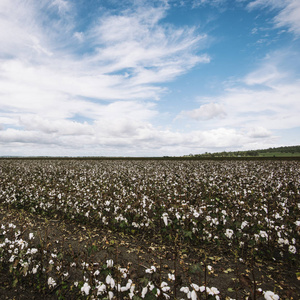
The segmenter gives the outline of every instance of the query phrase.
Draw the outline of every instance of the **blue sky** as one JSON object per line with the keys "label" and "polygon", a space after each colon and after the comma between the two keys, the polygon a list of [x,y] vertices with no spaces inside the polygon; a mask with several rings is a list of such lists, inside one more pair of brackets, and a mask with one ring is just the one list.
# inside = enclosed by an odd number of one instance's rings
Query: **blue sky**
{"label": "blue sky", "polygon": [[150,156],[194,154],[208,152],[257,149],[289,145],[300,145],[300,0],[159,0],[155,1],[133,0],[118,1],[114,0],[0,0],[0,156],[7,155],[92,156],[96,155],[131,156]]}

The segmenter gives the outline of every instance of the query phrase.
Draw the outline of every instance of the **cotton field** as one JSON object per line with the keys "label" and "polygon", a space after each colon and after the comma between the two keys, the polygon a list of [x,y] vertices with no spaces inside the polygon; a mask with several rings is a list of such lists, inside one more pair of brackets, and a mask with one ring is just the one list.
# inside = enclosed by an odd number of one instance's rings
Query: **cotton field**
{"label": "cotton field", "polygon": [[[60,221],[128,236],[135,236],[147,242],[171,249],[173,268],[163,272],[160,264],[143,266],[143,275],[132,279],[128,266],[116,262],[116,252],[102,261],[86,261],[82,256],[80,261],[53,245],[47,249],[47,236],[28,231],[30,226],[16,222],[8,217],[0,219],[0,240],[1,268],[10,272],[13,287],[22,282],[30,282],[38,275],[40,285],[28,284],[34,289],[43,291],[64,298],[67,290],[83,298],[98,299],[170,299],[237,299],[242,296],[238,286],[242,279],[233,281],[234,285],[222,290],[221,285],[210,285],[209,276],[219,276],[207,260],[213,250],[219,256],[229,256],[249,270],[250,285],[244,296],[250,299],[278,299],[283,292],[274,286],[266,290],[260,287],[254,271],[261,261],[279,264],[286,262],[299,268],[300,214],[300,162],[296,160],[287,161],[267,160],[228,160],[224,161],[178,160],[119,160],[1,159],[0,164],[0,200],[2,210],[12,210],[41,218]],[[201,276],[182,277],[184,259],[191,259],[190,251],[197,251],[202,255],[197,263],[189,263]],[[293,295],[298,292],[292,288]],[[63,258],[68,256],[68,262]]]}

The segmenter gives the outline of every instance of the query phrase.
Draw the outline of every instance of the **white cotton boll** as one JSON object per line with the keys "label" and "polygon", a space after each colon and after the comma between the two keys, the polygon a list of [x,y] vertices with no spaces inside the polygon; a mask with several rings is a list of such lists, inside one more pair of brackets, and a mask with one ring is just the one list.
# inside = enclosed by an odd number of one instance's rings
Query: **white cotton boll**
{"label": "white cotton boll", "polygon": [[35,265],[37,266],[33,267],[32,272],[32,274],[36,274],[39,267],[39,265]]}
{"label": "white cotton boll", "polygon": [[191,293],[191,299],[193,300],[197,300],[197,295],[194,289]]}
{"label": "white cotton boll", "polygon": [[162,217],[165,225],[166,227],[168,224],[168,214],[167,213],[163,213]]}
{"label": "white cotton boll", "polygon": [[211,292],[215,295],[219,294],[220,293],[218,289],[214,287],[212,287],[211,290]]}
{"label": "white cotton boll", "polygon": [[121,287],[121,292],[127,291],[131,288],[132,280],[129,279],[126,285],[126,286]]}
{"label": "white cotton boll", "polygon": [[34,248],[31,249],[31,254],[36,254],[38,251],[38,249]]}
{"label": "white cotton boll", "polygon": [[201,215],[196,211],[195,210],[193,214],[195,218],[197,218]]}
{"label": "white cotton boll", "polygon": [[106,280],[106,284],[110,285],[112,289],[113,288],[115,287],[115,282],[113,278],[112,279],[111,275],[107,275]]}
{"label": "white cotton boll", "polygon": [[189,292],[189,288],[187,287],[181,287],[180,291],[186,294]]}
{"label": "white cotton boll", "polygon": [[194,290],[199,291],[200,289],[200,287],[196,284],[192,283],[191,286]]}
{"label": "white cotton boll", "polygon": [[112,259],[108,260],[106,262],[108,268],[112,268],[114,263]]}
{"label": "white cotton boll", "polygon": [[155,272],[156,272],[156,267],[155,266],[151,266],[151,268],[146,269],[145,272],[151,274]]}
{"label": "white cotton boll", "polygon": [[15,255],[12,255],[9,260],[9,262],[13,262],[16,257]]}
{"label": "white cotton boll", "polygon": [[110,285],[109,284],[111,283],[111,279],[112,279],[111,275],[107,275],[106,280],[106,284]]}
{"label": "white cotton boll", "polygon": [[161,284],[161,288],[163,292],[166,292],[170,290],[170,288],[166,282],[162,282]]}
{"label": "white cotton boll", "polygon": [[128,294],[130,299],[132,299],[134,297],[134,293],[135,285],[133,284],[130,288],[130,293]]}
{"label": "white cotton boll", "polygon": [[229,229],[226,229],[226,230],[225,234],[227,238],[231,239],[234,233],[233,230]]}
{"label": "white cotton boll", "polygon": [[142,292],[141,297],[144,298],[145,298],[146,293],[147,295],[148,289],[149,288],[145,287],[142,289]]}
{"label": "white cotton boll", "polygon": [[150,291],[152,291],[155,287],[150,281],[148,284],[148,286]]}
{"label": "white cotton boll", "polygon": [[127,290],[126,286],[124,286],[120,288],[120,291],[123,292],[127,291],[128,289]]}
{"label": "white cotton boll", "polygon": [[97,289],[97,295],[102,295],[104,291],[105,293],[106,289],[106,285],[104,283],[100,282],[100,284],[96,287]]}
{"label": "white cotton boll", "polygon": [[122,278],[127,278],[127,271],[129,271],[125,268],[121,268],[119,267],[118,269],[122,275]]}
{"label": "white cotton boll", "polygon": [[83,286],[82,285],[81,290],[82,294],[89,295],[90,288],[91,288],[89,284],[86,282],[85,282]]}
{"label": "white cotton boll", "polygon": [[268,291],[264,293],[264,298],[267,300],[279,300],[279,296],[275,294],[271,291]]}
{"label": "white cotton boll", "polygon": [[120,288],[120,291],[123,292],[127,291],[129,289],[125,286],[124,286]]}
{"label": "white cotton boll", "polygon": [[241,225],[241,229],[243,229],[247,226],[248,226],[249,223],[247,221],[243,221]]}
{"label": "white cotton boll", "polygon": [[34,234],[33,233],[29,233],[29,238],[30,240],[34,238]]}
{"label": "white cotton boll", "polygon": [[173,281],[175,280],[175,275],[174,274],[170,274],[169,272],[168,277],[169,279]]}
{"label": "white cotton boll", "polygon": [[48,280],[48,284],[50,288],[53,287],[57,286],[56,285],[56,284],[55,280],[51,277],[49,277]]}
{"label": "white cotton boll", "polygon": [[260,236],[263,238],[268,238],[268,233],[267,235],[266,231],[260,231]]}
{"label": "white cotton boll", "polygon": [[292,245],[290,245],[289,248],[289,252],[293,254],[296,254],[296,247]]}
{"label": "white cotton boll", "polygon": [[132,284],[132,280],[130,279],[129,279],[126,285],[126,288],[129,289],[130,289],[130,288]]}
{"label": "white cotton boll", "polygon": [[109,290],[108,295],[109,299],[113,299],[114,295],[114,293],[110,291]]}

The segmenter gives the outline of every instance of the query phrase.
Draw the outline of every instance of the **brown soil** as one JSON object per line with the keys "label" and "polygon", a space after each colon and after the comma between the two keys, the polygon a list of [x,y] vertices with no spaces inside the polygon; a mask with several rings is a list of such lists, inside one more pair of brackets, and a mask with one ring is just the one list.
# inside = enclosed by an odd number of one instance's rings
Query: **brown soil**
{"label": "brown soil", "polygon": [[[129,268],[131,278],[134,282],[145,276],[145,269],[153,265],[158,269],[156,281],[162,278],[167,282],[168,273],[176,272],[178,281],[178,287],[187,286],[192,282],[203,286],[205,282],[204,264],[213,266],[213,272],[207,272],[206,284],[210,287],[216,287],[220,292],[221,299],[228,297],[239,299],[243,299],[247,296],[251,299],[264,299],[261,293],[253,294],[254,285],[264,291],[271,290],[279,294],[281,299],[300,299],[300,286],[296,274],[298,265],[289,261],[256,261],[254,267],[236,258],[230,249],[221,249],[206,246],[202,249],[196,248],[186,244],[182,245],[176,250],[174,244],[163,245],[158,238],[154,237],[126,235],[118,232],[112,232],[106,229],[84,226],[74,222],[58,219],[47,219],[22,211],[0,207],[0,224],[11,222],[21,227],[23,236],[27,238],[30,231],[40,238],[35,238],[36,247],[41,242],[45,244],[48,250],[57,250],[64,253],[64,260],[75,261],[79,265],[82,261],[103,264],[108,259],[113,259],[116,265]],[[5,267],[0,270],[0,299],[57,299],[56,291],[44,291],[42,295],[33,286],[25,280],[12,287],[11,276]],[[78,271],[71,271],[66,281],[71,285],[83,271],[78,269]],[[75,295],[67,292],[65,299],[73,299]],[[179,299],[183,296],[178,288],[176,292]],[[202,262],[201,271],[195,266]]]}

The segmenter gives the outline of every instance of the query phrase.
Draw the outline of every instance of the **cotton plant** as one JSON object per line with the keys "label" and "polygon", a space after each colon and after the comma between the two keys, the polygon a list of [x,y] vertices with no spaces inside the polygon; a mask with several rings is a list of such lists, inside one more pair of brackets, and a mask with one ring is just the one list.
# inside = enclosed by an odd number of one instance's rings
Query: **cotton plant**
{"label": "cotton plant", "polygon": [[192,283],[189,288],[189,286],[181,287],[179,291],[185,294],[186,294],[187,299],[195,300],[198,299],[198,294],[205,293],[209,296],[214,297],[214,299],[219,300],[220,300],[219,294],[220,294],[219,290],[217,288],[213,287],[209,288],[209,287],[202,286]]}
{"label": "cotton plant", "polygon": [[[103,163],[75,162],[41,162],[33,162],[29,164],[22,162],[2,162],[9,170],[0,180],[5,181],[6,189],[1,190],[1,195],[4,205],[29,208],[37,214],[42,213],[47,216],[52,216],[59,211],[64,217],[102,226],[111,230],[120,229],[122,223],[124,231],[141,233],[150,235],[160,233],[161,229],[166,230],[176,229],[180,238],[191,231],[194,245],[204,243],[220,243],[224,248],[235,242],[243,248],[246,244],[252,248],[271,247],[291,256],[297,255],[298,238],[295,234],[300,224],[296,213],[290,214],[291,210],[298,211],[300,207],[293,202],[295,191],[288,189],[288,182],[294,182],[295,187],[299,190],[299,182],[294,180],[299,172],[299,164],[292,162],[273,162],[271,166],[258,162],[230,162],[220,165],[210,162],[169,162],[164,165],[159,162],[107,162]],[[36,261],[38,253],[33,243],[37,237],[35,232],[22,233],[11,220],[0,226],[0,262],[12,266],[20,259],[17,267],[23,269],[23,275],[45,273],[59,284],[66,276],[67,272],[55,253],[42,253],[45,261],[41,262]],[[106,289],[107,298],[119,291],[138,295],[141,291],[134,282],[128,291],[129,273],[106,261],[112,279],[107,285],[104,279],[98,284],[101,292],[104,284]],[[77,262],[68,262],[68,270],[74,270],[81,267],[86,274],[94,266],[88,261],[82,266]],[[33,185],[20,185],[25,174]],[[42,179],[48,190],[43,190],[43,184],[35,184],[36,177]],[[97,293],[91,282],[83,280],[91,286],[88,294]],[[90,276],[95,281],[100,275],[94,269]],[[24,197],[17,197],[16,191],[21,191]],[[122,284],[114,277],[117,272]],[[150,266],[149,274],[155,270]],[[157,286],[160,291],[166,287]],[[276,201],[268,201],[276,197]],[[215,232],[221,227],[220,233]],[[115,280],[113,287],[111,281]],[[170,284],[172,279],[168,277]]]}

